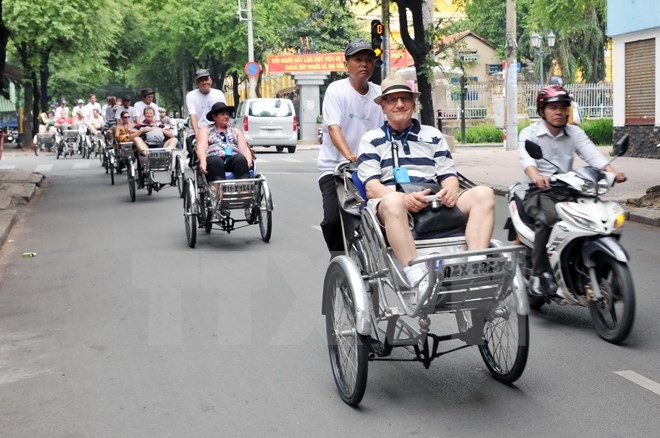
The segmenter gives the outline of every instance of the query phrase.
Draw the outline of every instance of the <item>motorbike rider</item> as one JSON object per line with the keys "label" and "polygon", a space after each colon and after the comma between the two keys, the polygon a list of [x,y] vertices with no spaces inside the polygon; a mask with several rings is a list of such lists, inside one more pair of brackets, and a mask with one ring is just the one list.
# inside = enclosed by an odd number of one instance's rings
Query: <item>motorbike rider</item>
{"label": "motorbike rider", "polygon": [[547,254],[546,249],[553,225],[559,220],[555,208],[556,202],[565,202],[574,200],[569,191],[550,187],[550,176],[559,170],[545,160],[536,160],[530,157],[525,148],[525,141],[529,140],[539,145],[545,158],[560,167],[563,173],[573,168],[573,161],[576,154],[590,165],[616,175],[616,182],[622,182],[626,180],[624,173],[616,171],[604,156],[599,151],[583,130],[577,126],[567,124],[568,115],[572,100],[568,92],[559,85],[550,85],[539,91],[536,100],[538,113],[541,119],[522,130],[519,136],[519,150],[521,166],[530,185],[524,200],[524,208],[526,213],[535,219],[534,227],[535,233],[532,254],[532,275],[530,283],[530,294],[538,296],[553,295],[557,287]]}

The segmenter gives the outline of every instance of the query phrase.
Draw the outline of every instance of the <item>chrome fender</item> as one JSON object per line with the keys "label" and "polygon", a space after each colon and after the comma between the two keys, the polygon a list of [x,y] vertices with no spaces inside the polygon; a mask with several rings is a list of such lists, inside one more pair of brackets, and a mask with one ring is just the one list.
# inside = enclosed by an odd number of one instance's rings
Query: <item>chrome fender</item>
{"label": "chrome fender", "polygon": [[[357,266],[353,260],[349,256],[342,255],[332,259],[328,268],[328,272],[331,266],[335,265],[339,265],[346,275],[348,281],[351,285],[350,291],[353,291],[353,301],[355,304],[355,311],[356,329],[359,334],[367,336],[371,335],[372,329],[372,324],[369,309],[369,300],[363,279]],[[322,314],[325,316],[330,298],[328,289],[325,284],[328,279],[324,279],[324,288],[322,304]]]}
{"label": "chrome fender", "polygon": [[261,183],[264,189],[264,191],[266,206],[267,211],[272,212],[274,208],[273,206],[272,195],[270,190],[269,187],[267,179],[263,176],[260,178],[262,178]]}

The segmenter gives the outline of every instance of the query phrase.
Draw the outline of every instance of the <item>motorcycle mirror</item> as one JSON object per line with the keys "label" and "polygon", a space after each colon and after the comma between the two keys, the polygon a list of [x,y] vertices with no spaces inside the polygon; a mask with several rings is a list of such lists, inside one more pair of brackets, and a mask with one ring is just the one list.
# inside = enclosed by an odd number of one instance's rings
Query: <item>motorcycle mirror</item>
{"label": "motorcycle mirror", "polygon": [[543,158],[543,155],[541,147],[537,144],[529,140],[525,140],[525,148],[528,154],[533,158],[537,160]]}
{"label": "motorcycle mirror", "polygon": [[629,144],[629,136],[630,135],[626,134],[624,136],[615,143],[613,149],[614,155],[618,157],[624,155],[626,152],[628,148]]}

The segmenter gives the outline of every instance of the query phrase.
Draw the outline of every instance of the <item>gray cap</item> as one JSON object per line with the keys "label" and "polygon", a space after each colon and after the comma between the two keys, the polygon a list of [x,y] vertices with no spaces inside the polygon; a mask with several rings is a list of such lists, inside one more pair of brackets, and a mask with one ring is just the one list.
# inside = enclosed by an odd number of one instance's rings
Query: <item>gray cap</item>
{"label": "gray cap", "polygon": [[375,56],[373,49],[369,43],[363,40],[358,40],[349,43],[346,47],[345,52],[345,57],[347,58],[361,51],[368,51]]}
{"label": "gray cap", "polygon": [[200,69],[195,72],[195,80],[197,80],[204,77],[210,77],[210,72],[206,69]]}

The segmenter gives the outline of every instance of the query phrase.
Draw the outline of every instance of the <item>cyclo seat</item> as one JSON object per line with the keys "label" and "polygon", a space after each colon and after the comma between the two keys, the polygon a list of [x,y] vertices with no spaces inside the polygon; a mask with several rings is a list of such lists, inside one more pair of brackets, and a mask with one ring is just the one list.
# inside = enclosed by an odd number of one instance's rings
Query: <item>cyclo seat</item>
{"label": "cyclo seat", "polygon": [[[437,219],[437,222],[442,224],[440,228],[434,229],[433,231],[422,234],[418,233],[413,226],[413,238],[416,240],[422,240],[449,237],[463,236],[465,233],[465,226],[468,220],[461,210],[456,207],[450,208],[442,206],[433,213],[441,217]],[[359,179],[357,171],[354,171],[351,176],[354,186],[363,200],[367,201],[366,188],[361,180]]]}

